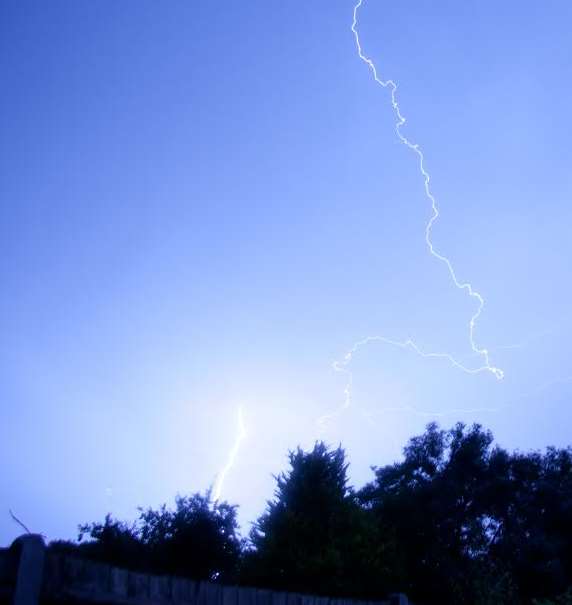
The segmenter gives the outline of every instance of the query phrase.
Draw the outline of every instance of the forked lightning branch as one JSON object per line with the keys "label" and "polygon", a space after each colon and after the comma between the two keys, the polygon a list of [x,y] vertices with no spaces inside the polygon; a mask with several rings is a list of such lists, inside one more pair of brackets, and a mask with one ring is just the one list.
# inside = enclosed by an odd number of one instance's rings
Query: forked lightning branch
{"label": "forked lightning branch", "polygon": [[476,324],[483,310],[485,302],[483,297],[470,283],[459,280],[452,263],[448,257],[437,249],[432,240],[432,229],[440,214],[436,199],[430,189],[430,176],[425,167],[425,158],[420,145],[410,140],[401,132],[406,120],[401,111],[397,98],[397,85],[394,80],[381,78],[373,60],[364,53],[358,30],[358,15],[366,0],[359,0],[353,9],[352,31],[360,60],[368,67],[376,84],[390,92],[390,100],[395,120],[395,131],[400,142],[415,154],[418,161],[419,173],[424,183],[424,191],[432,211],[431,216],[425,228],[425,241],[430,254],[444,265],[455,287],[464,292],[476,302],[476,308],[468,323],[469,342],[473,353],[482,361],[475,367],[470,367],[462,363],[448,352],[424,352],[411,338],[401,341],[378,335],[368,336],[356,342],[341,360],[336,361],[331,365],[335,371],[346,375],[347,380],[344,392],[344,403],[338,410],[318,418],[318,425],[323,428],[326,422],[337,416],[351,405],[353,376],[349,368],[350,363],[359,350],[368,344],[376,342],[409,350],[424,358],[437,358],[442,359],[463,372],[470,374],[477,374],[483,372],[490,372],[499,380],[505,376],[503,370],[491,364],[489,352],[486,348],[477,345],[475,338]]}
{"label": "forked lightning branch", "polygon": [[[462,363],[451,354],[445,351],[438,352],[424,351],[412,339],[398,340],[379,335],[370,335],[356,342],[341,360],[336,361],[332,364],[335,371],[344,374],[347,378],[342,406],[333,412],[322,416],[318,420],[318,426],[323,429],[327,422],[337,416],[351,405],[352,393],[353,375],[349,367],[354,357],[362,347],[375,342],[411,351],[420,357],[442,359],[452,366],[468,374],[475,374],[486,372],[493,374],[499,380],[505,376],[503,370],[491,364],[489,352],[486,348],[478,345],[475,338],[476,326],[484,308],[485,301],[482,295],[468,282],[459,279],[451,261],[447,256],[437,249],[432,240],[432,229],[440,214],[436,199],[430,188],[430,176],[425,167],[425,157],[420,145],[410,140],[401,132],[406,120],[401,111],[397,98],[397,85],[393,79],[382,79],[373,60],[364,53],[358,30],[358,15],[366,0],[358,0],[353,9],[353,19],[351,27],[359,58],[369,69],[376,84],[390,93],[390,101],[395,119],[395,131],[399,141],[415,154],[418,162],[419,174],[423,180],[425,196],[432,210],[431,216],[425,228],[425,241],[430,255],[444,265],[454,286],[468,295],[476,303],[476,307],[468,322],[468,336],[471,350],[481,362],[473,368]],[[226,476],[233,466],[244,435],[244,424],[239,410],[238,434],[227,464],[217,477],[214,493],[215,501],[219,499]]]}

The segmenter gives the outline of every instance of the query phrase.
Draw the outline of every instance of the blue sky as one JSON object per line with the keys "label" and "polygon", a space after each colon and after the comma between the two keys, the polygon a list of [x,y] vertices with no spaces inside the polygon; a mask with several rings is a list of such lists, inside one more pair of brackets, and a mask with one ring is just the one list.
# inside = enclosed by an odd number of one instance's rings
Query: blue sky
{"label": "blue sky", "polygon": [[[369,465],[393,462],[407,439],[434,418],[448,426],[458,420],[482,422],[505,447],[525,449],[570,443],[572,375],[569,358],[571,225],[570,116],[571,5],[561,0],[540,4],[406,0],[397,6],[380,0],[367,0],[360,13],[359,31],[364,49],[384,76],[396,80],[408,137],[422,145],[441,213],[433,235],[436,245],[451,258],[461,279],[471,281],[487,300],[475,337],[507,375],[501,383],[488,374],[468,376],[444,363],[376,343],[360,350],[353,360],[353,406],[319,432],[315,419],[343,404],[344,379],[330,368],[357,341],[369,335],[416,339],[424,349],[450,352],[472,364],[467,325],[475,305],[452,285],[444,268],[426,252],[423,231],[430,214],[414,155],[397,141],[388,92],[376,86],[357,54],[351,30],[352,2],[237,3],[11,1],[0,7],[0,67],[3,82],[0,109],[0,325],[1,466],[0,501],[49,538],[75,537],[77,523],[103,518],[107,511],[132,519],[138,506],[170,502],[175,494],[206,489],[224,464],[236,433],[238,405],[243,407],[247,434],[222,495],[239,504],[245,531],[273,492],[272,474],[284,468],[287,449],[321,438],[347,447],[356,486],[370,478]],[[20,532],[6,512],[0,515],[0,540],[6,544]]]}

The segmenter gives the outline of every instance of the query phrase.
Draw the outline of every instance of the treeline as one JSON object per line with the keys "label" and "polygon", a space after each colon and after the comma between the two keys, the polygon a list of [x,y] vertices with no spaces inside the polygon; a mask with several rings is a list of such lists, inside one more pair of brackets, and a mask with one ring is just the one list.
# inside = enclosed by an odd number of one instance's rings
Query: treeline
{"label": "treeline", "polygon": [[277,476],[274,496],[246,539],[239,536],[235,505],[211,501],[209,493],[177,498],[174,508],[142,509],[137,521],[130,525],[107,516],[103,522],[81,525],[78,543],[54,542],[50,548],[78,551],[83,555],[127,568],[291,591],[376,600],[392,592],[404,592],[417,604],[485,605],[572,604],[572,449],[548,448],[545,452],[511,453],[493,444],[493,435],[479,426],[458,424],[448,431],[430,423],[423,435],[412,438],[404,449],[403,461],[373,469],[374,479],[359,491],[349,487],[345,452],[319,443],[309,452],[298,449],[289,454],[289,470]]}

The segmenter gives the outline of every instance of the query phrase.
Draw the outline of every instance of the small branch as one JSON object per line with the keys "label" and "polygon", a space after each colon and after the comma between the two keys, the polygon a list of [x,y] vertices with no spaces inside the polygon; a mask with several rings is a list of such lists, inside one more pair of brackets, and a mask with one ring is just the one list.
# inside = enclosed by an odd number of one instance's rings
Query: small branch
{"label": "small branch", "polygon": [[13,520],[18,524],[29,534],[31,534],[31,533],[27,526],[15,516],[11,509],[9,509],[9,513]]}

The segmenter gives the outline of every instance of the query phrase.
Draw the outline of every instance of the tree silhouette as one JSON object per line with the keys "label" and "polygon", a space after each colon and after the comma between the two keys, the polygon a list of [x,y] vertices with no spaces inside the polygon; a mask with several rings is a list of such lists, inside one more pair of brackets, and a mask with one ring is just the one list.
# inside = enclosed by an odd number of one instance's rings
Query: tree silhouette
{"label": "tree silhouette", "polygon": [[217,502],[211,503],[210,494],[204,495],[196,494],[190,497],[177,497],[174,511],[169,510],[164,506],[158,510],[148,509],[140,513],[140,539],[147,549],[153,568],[163,572],[202,579],[233,581],[236,576],[241,547],[237,532],[236,506]]}
{"label": "tree silhouette", "polygon": [[394,532],[399,554],[394,571],[393,581],[419,602],[480,604],[529,603],[532,598],[558,594],[572,584],[572,467],[570,450],[548,449],[547,453],[511,454],[493,445],[493,435],[478,425],[470,427],[458,424],[447,432],[431,423],[424,434],[413,438],[405,448],[404,461],[375,470],[375,480],[359,492],[360,501],[375,517],[381,532],[386,528]]}
{"label": "tree silhouette", "polygon": [[[177,497],[173,511],[164,505],[158,509],[140,509],[140,516],[134,524],[128,525],[107,515],[103,523],[93,523],[80,526],[79,545],[61,542],[52,544],[53,549],[67,551],[75,551],[87,557],[128,568],[171,574],[198,579],[233,581],[237,579],[241,548],[236,515],[236,507],[225,503],[211,502],[209,493],[202,495],[198,493],[188,497]],[[85,535],[89,540],[83,542]]]}
{"label": "tree silhouette", "polygon": [[445,431],[433,423],[406,444],[401,462],[375,468],[373,480],[356,493],[348,484],[348,465],[343,448],[330,449],[320,441],[308,453],[299,448],[289,453],[289,468],[277,476],[274,496],[253,526],[248,542],[239,537],[235,506],[211,501],[209,493],[176,498],[175,508],[141,509],[138,520],[130,525],[107,516],[103,522],[80,526],[80,543],[52,543],[51,548],[73,552],[127,568],[300,592],[376,600],[392,592],[406,592],[417,605],[572,605],[572,449],[549,448],[544,452],[510,453],[494,444],[492,434],[477,424],[469,427],[460,423]]}
{"label": "tree silhouette", "polygon": [[255,524],[250,537],[252,549],[246,557],[245,574],[250,580],[259,584],[293,591],[323,594],[364,594],[371,590],[371,586],[362,582],[368,572],[368,561],[373,559],[376,551],[374,527],[367,528],[368,517],[357,503],[352,489],[348,487],[347,464],[344,451],[340,448],[330,451],[324,443],[318,442],[310,452],[304,452],[299,448],[289,454],[290,469],[276,477],[275,498],[268,503],[266,511]]}

